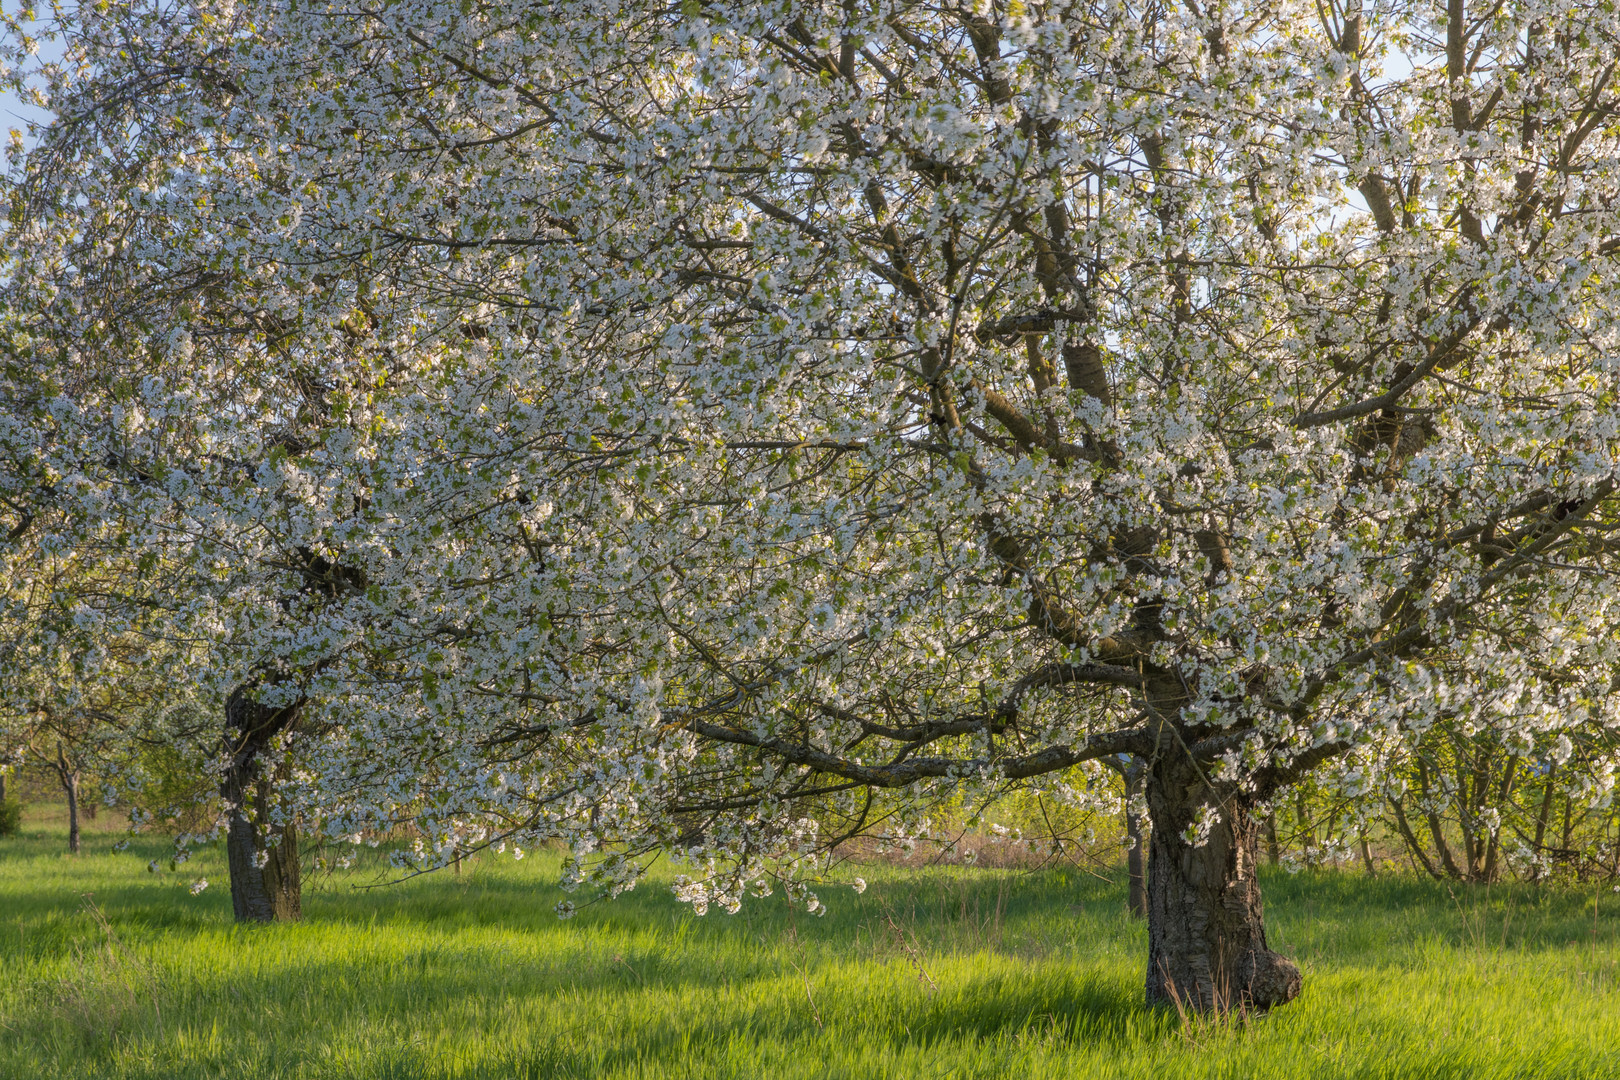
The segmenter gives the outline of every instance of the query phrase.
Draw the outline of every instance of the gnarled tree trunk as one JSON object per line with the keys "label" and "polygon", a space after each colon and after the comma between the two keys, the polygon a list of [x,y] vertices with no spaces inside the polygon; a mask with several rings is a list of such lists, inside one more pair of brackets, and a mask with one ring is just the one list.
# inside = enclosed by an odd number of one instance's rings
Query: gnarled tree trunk
{"label": "gnarled tree trunk", "polygon": [[1256,871],[1261,825],[1250,813],[1249,800],[1231,785],[1209,784],[1184,756],[1168,755],[1153,763],[1147,792],[1152,825],[1148,874],[1149,957],[1146,986],[1148,1000],[1201,1012],[1269,1008],[1291,1001],[1301,990],[1301,974],[1293,963],[1268,948]]}
{"label": "gnarled tree trunk", "polygon": [[[241,813],[233,813],[227,837],[227,851],[235,919],[240,922],[297,921],[301,916],[301,884],[295,826],[261,829]],[[273,845],[267,843],[266,832],[277,840]]]}
{"label": "gnarled tree trunk", "polygon": [[229,808],[230,818],[226,841],[233,907],[237,922],[295,921],[301,917],[301,883],[296,830],[292,823],[274,824],[274,778],[264,773],[262,754],[273,738],[297,722],[300,704],[273,709],[254,700],[249,687],[234,690],[226,702],[226,739],[232,755],[221,784],[221,794]]}

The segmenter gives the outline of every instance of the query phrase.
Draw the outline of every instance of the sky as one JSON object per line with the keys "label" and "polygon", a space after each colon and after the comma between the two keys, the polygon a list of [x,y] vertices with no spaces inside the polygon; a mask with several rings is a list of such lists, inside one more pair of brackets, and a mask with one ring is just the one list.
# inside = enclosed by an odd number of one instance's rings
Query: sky
{"label": "sky", "polygon": [[[27,140],[29,122],[43,122],[50,117],[46,111],[25,103],[8,90],[0,87],[0,133],[14,129],[21,131]],[[59,46],[52,42],[41,42],[39,58],[52,59],[60,57],[61,53]],[[18,5],[10,0],[0,0],[0,6],[4,7],[8,14],[15,14]]]}

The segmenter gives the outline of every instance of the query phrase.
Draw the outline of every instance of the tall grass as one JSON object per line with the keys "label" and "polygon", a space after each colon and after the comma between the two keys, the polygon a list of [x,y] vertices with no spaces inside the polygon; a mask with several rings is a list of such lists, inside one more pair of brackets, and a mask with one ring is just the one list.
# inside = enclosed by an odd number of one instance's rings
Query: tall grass
{"label": "tall grass", "polygon": [[[203,853],[178,874],[145,871],[164,849],[156,840],[113,855],[111,833],[89,833],[81,856],[66,856],[63,829],[35,814],[19,838],[0,841],[0,1078],[207,1078],[818,1077],[1310,1077],[1620,1077],[1620,977],[1616,931],[1620,896],[1578,889],[1499,887],[1487,890],[1333,872],[1265,877],[1272,942],[1300,961],[1308,979],[1302,999],[1272,1015],[1238,1022],[1187,1022],[1140,1004],[1146,929],[1125,915],[1122,885],[1081,871],[860,868],[872,884],[864,896],[831,884],[818,890],[832,909],[823,919],[788,911],[776,896],[733,915],[691,916],[658,881],[559,923],[551,858],[470,862],[459,877],[442,873],[371,891],[371,868],[324,880],[307,898],[301,926],[234,927],[218,853]],[[201,874],[215,885],[194,898],[184,885]]]}

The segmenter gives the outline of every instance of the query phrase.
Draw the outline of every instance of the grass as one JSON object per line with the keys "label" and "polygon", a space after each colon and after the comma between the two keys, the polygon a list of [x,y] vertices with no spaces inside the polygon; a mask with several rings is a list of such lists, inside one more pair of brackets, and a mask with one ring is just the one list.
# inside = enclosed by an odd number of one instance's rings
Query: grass
{"label": "grass", "polygon": [[[1265,875],[1272,941],[1301,962],[1307,985],[1299,1002],[1248,1023],[1188,1023],[1140,1004],[1146,928],[1124,915],[1123,886],[1077,871],[861,868],[872,884],[864,896],[834,884],[819,889],[832,911],[822,919],[787,912],[777,895],[733,915],[692,916],[655,880],[615,902],[588,906],[566,924],[553,916],[552,858],[478,859],[458,877],[440,873],[384,889],[357,891],[375,872],[325,879],[307,895],[302,925],[234,927],[219,852],[202,852],[178,874],[144,869],[166,849],[155,839],[114,855],[111,824],[86,832],[84,854],[68,857],[59,812],[34,807],[19,838],[0,840],[0,1078],[539,1078],[1102,1077],[1515,1078],[1620,1076],[1620,897],[1606,890],[1495,886],[1491,891],[1346,872]],[[214,885],[194,898],[185,885],[200,873]]]}

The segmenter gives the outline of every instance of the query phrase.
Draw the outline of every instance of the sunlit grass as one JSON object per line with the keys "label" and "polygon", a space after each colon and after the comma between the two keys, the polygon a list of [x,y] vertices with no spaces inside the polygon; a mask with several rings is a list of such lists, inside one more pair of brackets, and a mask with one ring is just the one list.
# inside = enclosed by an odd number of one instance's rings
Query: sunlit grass
{"label": "sunlit grass", "polygon": [[[832,911],[822,919],[786,911],[779,896],[728,915],[691,916],[658,881],[559,923],[551,857],[472,861],[459,877],[442,873],[367,892],[374,870],[324,880],[308,894],[303,925],[235,928],[219,852],[202,852],[178,874],[145,871],[166,846],[141,839],[124,855],[110,852],[117,834],[89,831],[80,857],[65,855],[65,829],[37,812],[21,839],[0,840],[0,1078],[820,1077],[1307,1077],[1620,1077],[1620,999],[1616,926],[1620,896],[1588,889],[1468,888],[1347,872],[1266,876],[1272,942],[1299,960],[1308,980],[1300,1002],[1248,1023],[1190,1023],[1140,1004],[1146,928],[1124,915],[1123,886],[1077,871],[859,868],[872,885],[863,896],[833,882],[818,890]],[[196,898],[184,886],[199,875],[214,885]]]}

